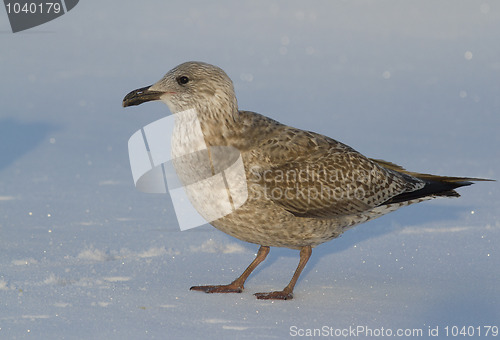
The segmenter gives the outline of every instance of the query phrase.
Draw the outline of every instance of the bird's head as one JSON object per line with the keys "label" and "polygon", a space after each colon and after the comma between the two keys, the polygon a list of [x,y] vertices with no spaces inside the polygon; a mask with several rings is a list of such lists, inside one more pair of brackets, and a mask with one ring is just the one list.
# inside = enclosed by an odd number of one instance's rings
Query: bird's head
{"label": "bird's head", "polygon": [[194,109],[201,113],[207,113],[212,115],[227,114],[231,115],[237,112],[237,103],[232,82],[231,80],[223,70],[217,67],[206,63],[198,62],[186,62],[172,69],[159,81],[153,85],[134,90],[127,94],[123,100],[123,107],[138,105],[148,101],[160,100],[166,103],[173,114],[190,109]]}

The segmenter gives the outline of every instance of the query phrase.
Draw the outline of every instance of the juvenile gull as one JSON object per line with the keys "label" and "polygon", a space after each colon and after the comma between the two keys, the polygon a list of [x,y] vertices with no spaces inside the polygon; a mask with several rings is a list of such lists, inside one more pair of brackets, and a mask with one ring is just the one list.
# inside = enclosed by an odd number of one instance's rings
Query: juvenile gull
{"label": "juvenile gull", "polygon": [[246,280],[253,270],[265,259],[271,247],[285,247],[300,250],[300,262],[291,280],[284,290],[255,294],[258,299],[292,299],[294,287],[311,254],[313,247],[337,237],[353,226],[373,219],[407,205],[438,197],[459,197],[455,189],[484,179],[460,177],[447,177],[411,172],[390,162],[367,158],[350,147],[331,138],[319,134],[290,127],[257,113],[239,110],[232,82],[223,70],[215,66],[200,62],[186,62],[174,68],[154,85],[135,90],[126,95],[122,102],[124,107],[136,105],[149,101],[160,100],[166,103],[173,114],[192,109],[196,110],[207,147],[233,147],[239,151],[243,160],[248,190],[248,197],[244,204],[232,213],[210,222],[216,228],[241,240],[261,245],[256,257],[239,278],[227,285],[194,286],[190,289],[212,293],[242,293]]}

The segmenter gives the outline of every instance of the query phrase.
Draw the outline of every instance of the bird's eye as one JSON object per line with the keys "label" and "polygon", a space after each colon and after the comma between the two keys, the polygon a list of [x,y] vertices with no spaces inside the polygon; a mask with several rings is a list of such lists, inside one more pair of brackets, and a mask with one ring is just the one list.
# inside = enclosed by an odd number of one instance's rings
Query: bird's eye
{"label": "bird's eye", "polygon": [[176,79],[177,81],[180,85],[184,85],[188,83],[189,82],[189,78],[185,76],[181,76]]}

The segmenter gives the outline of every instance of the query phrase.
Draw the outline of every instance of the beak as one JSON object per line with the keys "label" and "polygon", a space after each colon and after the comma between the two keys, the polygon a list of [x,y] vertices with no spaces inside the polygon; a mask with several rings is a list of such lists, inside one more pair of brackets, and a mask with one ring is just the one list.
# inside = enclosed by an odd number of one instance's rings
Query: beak
{"label": "beak", "polygon": [[127,94],[124,98],[122,104],[123,107],[134,106],[139,105],[145,102],[151,101],[160,100],[160,98],[165,92],[149,90],[151,86],[147,86],[139,89],[134,90]]}

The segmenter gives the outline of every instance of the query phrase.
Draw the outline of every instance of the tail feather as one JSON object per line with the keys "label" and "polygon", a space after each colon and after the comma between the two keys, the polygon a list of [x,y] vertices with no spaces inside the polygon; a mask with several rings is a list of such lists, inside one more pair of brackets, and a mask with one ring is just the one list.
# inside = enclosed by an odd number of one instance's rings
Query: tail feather
{"label": "tail feather", "polygon": [[418,190],[403,193],[393,197],[381,205],[383,205],[408,201],[425,197],[459,197],[460,195],[454,189],[464,186],[469,186],[475,181],[495,181],[489,179],[465,177],[458,177],[442,176],[427,174],[412,172],[406,170],[402,167],[393,163],[381,160],[373,159],[372,160],[384,168],[406,174],[424,181],[426,186]]}

